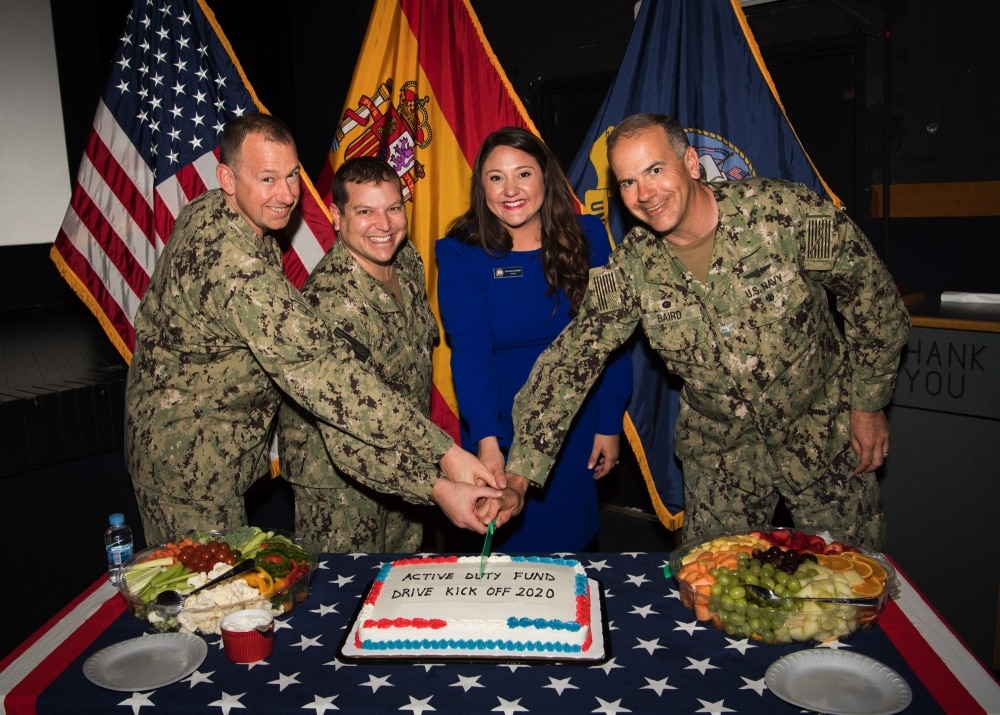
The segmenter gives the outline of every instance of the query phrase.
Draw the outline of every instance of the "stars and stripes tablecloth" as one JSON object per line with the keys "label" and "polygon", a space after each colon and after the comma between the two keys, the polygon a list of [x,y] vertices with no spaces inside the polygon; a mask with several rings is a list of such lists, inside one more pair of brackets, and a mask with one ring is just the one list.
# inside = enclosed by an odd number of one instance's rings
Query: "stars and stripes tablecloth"
{"label": "stars and stripes tablecloth", "polygon": [[[239,665],[226,660],[219,636],[207,636],[208,655],[199,668],[181,681],[147,692],[117,692],[96,686],[85,677],[82,666],[89,656],[110,645],[143,635],[145,629],[124,610],[123,602],[107,583],[97,583],[0,664],[0,712],[12,715],[86,713],[151,715],[157,712],[238,715],[245,713],[487,713],[766,713],[775,715],[802,712],[771,693],[765,685],[765,671],[776,658],[810,646],[776,646],[738,639],[697,621],[679,600],[675,582],[662,576],[667,554],[578,554],[590,577],[602,584],[608,622],[608,657],[600,663],[494,662],[346,661],[338,652],[360,601],[387,555],[322,555],[308,599],[277,621],[274,652],[263,662]],[[914,691],[908,713],[1000,713],[1000,687],[904,578],[899,598],[889,604],[880,625],[832,647],[851,649],[881,661],[901,675]]]}

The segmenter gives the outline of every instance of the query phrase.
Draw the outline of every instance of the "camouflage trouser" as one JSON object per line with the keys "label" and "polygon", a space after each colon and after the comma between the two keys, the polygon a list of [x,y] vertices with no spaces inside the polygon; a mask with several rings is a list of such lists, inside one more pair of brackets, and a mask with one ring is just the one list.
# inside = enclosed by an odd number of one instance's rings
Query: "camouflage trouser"
{"label": "camouflage trouser", "polygon": [[873,551],[883,551],[886,539],[885,520],[875,473],[851,474],[857,461],[849,447],[833,461],[828,472],[798,494],[784,483],[768,483],[762,479],[756,492],[748,492],[729,484],[720,483],[709,473],[699,473],[693,465],[684,464],[685,506],[682,539],[686,541],[724,532],[741,532],[771,524],[779,497],[783,497],[792,517],[795,527],[812,533],[824,531]]}
{"label": "camouflage trouser", "polygon": [[198,501],[165,494],[141,485],[133,479],[133,484],[147,544],[152,545],[165,543],[192,530],[227,531],[246,525],[247,516],[242,496],[234,497],[229,501],[220,498],[210,501]]}
{"label": "camouflage trouser", "polygon": [[337,488],[313,488],[293,483],[296,534],[308,545],[319,552],[340,553],[362,552],[373,553],[413,553],[420,550],[423,536],[423,522],[426,517],[428,507],[413,505],[393,496],[378,495],[375,499],[357,487]]}

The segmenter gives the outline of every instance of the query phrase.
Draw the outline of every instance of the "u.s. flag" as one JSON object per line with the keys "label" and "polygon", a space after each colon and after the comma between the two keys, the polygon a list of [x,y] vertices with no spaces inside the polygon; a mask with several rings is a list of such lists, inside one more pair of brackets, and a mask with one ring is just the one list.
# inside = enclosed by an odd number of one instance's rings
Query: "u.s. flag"
{"label": "u.s. flag", "polygon": [[[328,163],[317,182],[325,196],[334,170],[348,158],[361,155],[380,156],[395,167],[403,183],[409,222],[408,236],[424,260],[431,309],[438,315],[434,242],[444,235],[448,223],[467,209],[472,167],[482,141],[491,132],[503,126],[520,126],[538,134],[494,55],[468,0],[376,0],[342,114],[337,122]],[[459,441],[457,400],[450,372],[450,352],[443,340],[432,355],[434,388],[431,409],[432,420]]]}
{"label": "u.s. flag", "polygon": [[[709,181],[761,176],[800,181],[819,193],[837,201],[817,173],[789,123],[737,0],[643,0],[621,66],[567,176],[586,211],[601,216],[616,240],[627,232],[628,214],[612,194],[613,182],[606,159],[606,138],[616,124],[629,115],[646,111],[673,115],[686,127],[690,142],[698,151],[703,177]],[[679,529],[683,522],[683,477],[673,449],[673,428],[678,409],[678,390],[645,340],[637,340],[633,348],[633,391],[624,429],[645,477],[656,513],[667,528]]]}
{"label": "u.s. flag", "polygon": [[[246,113],[264,111],[213,15],[204,3],[191,0],[134,0],[86,146],[68,209],[50,254],[64,278],[93,312],[125,359],[130,361],[135,339],[132,322],[155,265],[183,205],[204,191],[218,186],[215,176],[221,131],[228,120]],[[293,283],[299,286],[334,240],[330,216],[305,176],[299,214],[285,230],[290,246],[284,257],[285,272]]]}

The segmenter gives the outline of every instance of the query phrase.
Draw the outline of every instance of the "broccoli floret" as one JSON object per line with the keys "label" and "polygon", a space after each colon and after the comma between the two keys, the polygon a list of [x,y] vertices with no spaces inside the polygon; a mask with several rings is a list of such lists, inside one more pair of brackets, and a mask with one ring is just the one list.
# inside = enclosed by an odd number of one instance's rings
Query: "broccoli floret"
{"label": "broccoli floret", "polygon": [[232,549],[243,551],[243,547],[251,541],[256,535],[260,533],[260,529],[250,526],[240,527],[224,535],[220,540],[229,544]]}

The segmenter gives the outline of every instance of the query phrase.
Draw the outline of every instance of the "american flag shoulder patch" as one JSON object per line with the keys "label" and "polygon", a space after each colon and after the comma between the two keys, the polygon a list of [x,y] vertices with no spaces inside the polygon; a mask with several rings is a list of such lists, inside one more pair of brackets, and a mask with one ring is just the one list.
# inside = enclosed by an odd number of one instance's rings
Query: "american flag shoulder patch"
{"label": "american flag shoulder patch", "polygon": [[619,309],[622,305],[621,287],[618,272],[604,268],[590,271],[589,290],[593,296],[594,303],[599,313],[604,313]]}
{"label": "american flag shoulder patch", "polygon": [[836,240],[837,236],[834,219],[832,212],[823,212],[807,215],[806,224],[804,253],[806,268],[812,270],[825,270],[833,267],[836,251]]}

